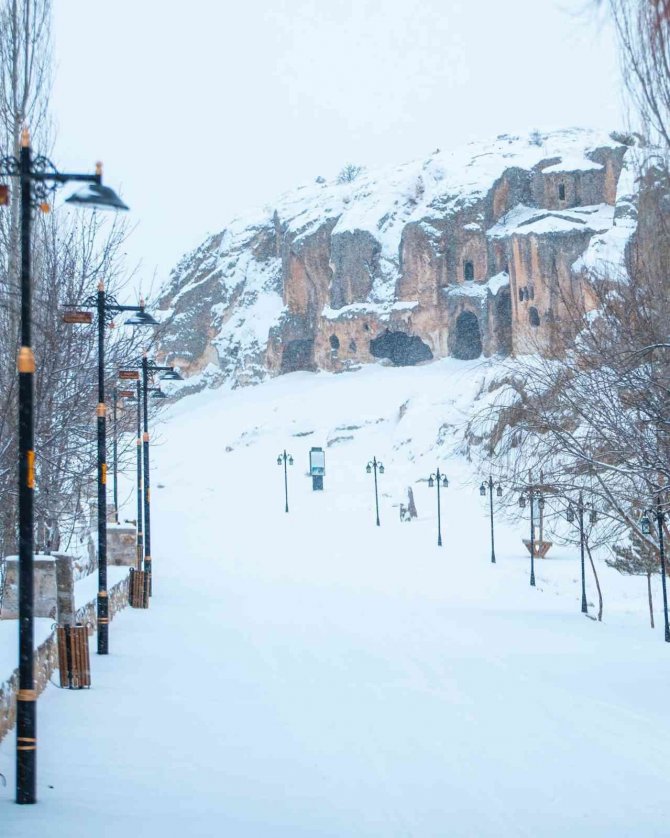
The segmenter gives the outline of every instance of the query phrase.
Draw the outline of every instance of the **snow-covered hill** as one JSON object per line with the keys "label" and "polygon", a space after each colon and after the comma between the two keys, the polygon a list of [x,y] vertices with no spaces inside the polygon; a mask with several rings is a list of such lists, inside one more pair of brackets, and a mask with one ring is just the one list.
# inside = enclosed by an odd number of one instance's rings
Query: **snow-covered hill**
{"label": "snow-covered hill", "polygon": [[[66,838],[74,830],[116,838],[133,831],[147,837],[232,835],[236,838],[519,837],[615,838],[666,835],[665,774],[670,738],[667,722],[667,648],[660,629],[648,629],[644,580],[626,579],[599,565],[606,606],[603,624],[582,617],[578,551],[558,544],[537,565],[537,589],[528,585],[527,518],[502,515],[499,505],[516,501],[509,486],[496,506],[497,564],[491,565],[487,504],[477,491],[483,475],[459,453],[464,423],[486,398],[485,378],[497,372],[492,362],[445,360],[414,369],[368,367],[348,375],[294,373],[252,388],[202,392],[172,406],[152,452],[154,596],[149,611],[123,611],[110,628],[111,656],[92,656],[93,689],[80,693],[49,688],[39,702],[39,805],[19,808],[12,801],[14,737],[0,744],[0,768],[9,785],[0,789],[0,824],[14,838]],[[306,474],[308,451],[315,444],[326,449],[325,491],[315,493]],[[439,466],[450,482],[441,492],[444,547],[436,546],[436,493],[425,480]],[[373,480],[364,467],[374,455],[386,465],[380,480],[381,527],[375,526]],[[401,524],[395,505],[412,485],[420,518]],[[284,448],[296,458],[289,474],[289,513],[285,514],[283,473],[275,459]],[[130,474],[123,493],[131,516],[135,506]],[[593,613],[594,583],[588,575],[588,599]]]}
{"label": "snow-covered hill", "polygon": [[160,295],[163,326],[159,340],[162,356],[190,375],[185,391],[229,381],[235,385],[263,380],[268,375],[302,369],[347,370],[386,356],[398,364],[448,356],[467,357],[507,353],[522,345],[528,318],[527,306],[517,304],[517,288],[533,286],[540,335],[560,316],[556,301],[559,285],[571,275],[573,263],[585,254],[592,239],[617,231],[608,241],[616,243],[618,262],[635,225],[614,208],[618,199],[630,206],[631,179],[619,183],[627,147],[619,136],[574,129],[539,135],[502,135],[488,143],[472,143],[460,149],[437,150],[427,158],[390,169],[352,173],[352,178],[327,181],[320,177],[256,212],[236,219],[179,262]]}

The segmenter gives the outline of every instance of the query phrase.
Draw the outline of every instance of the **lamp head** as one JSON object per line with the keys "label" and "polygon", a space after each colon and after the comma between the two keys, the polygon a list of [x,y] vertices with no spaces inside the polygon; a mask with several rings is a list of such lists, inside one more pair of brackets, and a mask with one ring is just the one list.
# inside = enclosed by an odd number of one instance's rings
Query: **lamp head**
{"label": "lamp head", "polygon": [[159,388],[152,392],[152,398],[157,399],[166,399],[169,397]]}
{"label": "lamp head", "polygon": [[567,510],[566,513],[566,518],[569,523],[573,523],[575,518],[575,514],[573,509],[571,505],[569,505]]}
{"label": "lamp head", "polygon": [[597,523],[598,519],[598,515],[596,510],[594,509],[593,508],[590,512],[589,519],[590,523],[593,524]]}
{"label": "lamp head", "polygon": [[384,468],[383,464],[379,463],[378,466],[378,470],[380,474],[384,474]]}
{"label": "lamp head", "polygon": [[142,326],[155,326],[159,325],[158,323],[151,314],[147,312],[142,308],[141,310],[136,312],[129,318],[125,321],[125,325]]}
{"label": "lamp head", "polygon": [[442,481],[442,487],[447,488],[449,484],[446,476],[443,476]]}
{"label": "lamp head", "polygon": [[366,467],[366,473],[370,474],[372,471],[372,466],[368,463]]}
{"label": "lamp head", "polygon": [[183,381],[184,379],[176,369],[172,368],[167,371],[161,376],[161,380],[172,381]]}
{"label": "lamp head", "polygon": [[282,462],[282,457],[280,454],[277,458],[277,464],[281,466]]}
{"label": "lamp head", "polygon": [[650,535],[651,531],[651,526],[649,518],[646,512],[645,512],[640,520],[640,526],[641,530],[644,535]]}
{"label": "lamp head", "polygon": [[114,190],[101,184],[93,183],[89,183],[78,190],[66,199],[65,203],[75,206],[86,207],[93,209],[121,211],[127,211],[129,208],[120,198]]}
{"label": "lamp head", "polygon": [[524,496],[523,494],[519,496],[518,504],[521,509],[524,509],[526,505],[526,501],[525,494]]}
{"label": "lamp head", "polygon": [[496,490],[496,494],[498,498],[501,498],[503,495],[503,490],[501,485],[499,484],[498,483]]}
{"label": "lamp head", "polygon": [[486,488],[485,483],[482,483],[480,486],[479,493],[480,491],[480,496],[484,497],[486,494]]}
{"label": "lamp head", "polygon": [[289,455],[288,462],[291,467],[294,463],[294,460],[292,456],[293,455]]}

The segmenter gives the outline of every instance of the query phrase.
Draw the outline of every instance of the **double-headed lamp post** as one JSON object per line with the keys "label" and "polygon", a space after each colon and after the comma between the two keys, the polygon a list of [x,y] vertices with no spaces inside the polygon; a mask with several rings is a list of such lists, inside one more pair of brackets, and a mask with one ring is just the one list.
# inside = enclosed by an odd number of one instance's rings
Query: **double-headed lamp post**
{"label": "double-headed lamp post", "polygon": [[[80,181],[87,185],[67,199],[66,203],[93,208],[124,210],[129,209],[113,190],[102,185],[102,166],[98,163],[95,174],[60,173],[51,161],[43,156],[33,156],[28,129],[24,128],[21,135],[21,146],[18,157],[10,156],[0,158],[0,175],[17,179],[20,187],[20,258],[21,316],[20,345],[17,362],[18,374],[18,422],[19,614],[19,690],[17,695],[16,778],[16,803],[31,804],[36,802],[36,692],[33,673],[34,643],[34,499],[35,477],[34,423],[34,385],[35,361],[32,345],[31,228],[33,210],[49,211],[47,199],[59,187],[68,182]],[[0,183],[0,206],[8,204],[8,187]]]}
{"label": "double-headed lamp post", "polygon": [[[143,464],[144,498],[143,510],[144,514],[144,570],[149,576],[149,589],[151,593],[153,584],[152,575],[150,512],[150,481],[149,448],[148,406],[149,376],[159,372],[163,372],[162,380],[183,380],[181,376],[172,365],[157,365],[153,360],[149,360],[146,351],[142,357],[141,367],[142,371],[143,405]],[[131,317],[130,325],[138,325]],[[160,398],[165,398],[165,394],[161,392]]]}
{"label": "double-headed lamp post", "polygon": [[530,506],[530,557],[531,561],[530,568],[530,586],[536,586],[534,569],[535,549],[535,534],[534,511],[535,501],[540,511],[544,508],[545,500],[540,490],[531,487],[527,489],[526,493],[522,493],[519,497],[519,508],[524,509],[528,498]]}
{"label": "double-headed lamp post", "polygon": [[437,545],[442,547],[441,520],[441,512],[440,489],[449,487],[447,476],[441,474],[439,467],[435,473],[431,474],[428,479],[428,485],[431,489],[435,484],[437,487],[437,509],[438,531],[438,536]]}
{"label": "double-headed lamp post", "polygon": [[488,488],[490,503],[490,525],[491,547],[491,563],[496,563],[494,540],[494,518],[493,497],[494,487],[498,498],[502,497],[503,492],[502,487],[499,483],[495,485],[491,475],[488,480],[484,480],[481,485],[479,490],[482,497],[486,496]]}
{"label": "double-headed lamp post", "polygon": [[641,532],[645,535],[650,535],[652,530],[650,518],[655,516],[658,533],[663,601],[665,642],[670,642],[670,628],[668,612],[665,557],[664,542],[664,532],[663,528],[665,519],[665,514],[662,507],[660,492],[656,499],[656,505],[655,509],[649,509],[645,510],[640,521]]}
{"label": "double-headed lamp post", "polygon": [[[597,523],[597,511],[591,506],[584,503],[583,494],[580,490],[576,507],[576,514],[578,521],[580,540],[581,585],[581,610],[583,614],[588,614],[588,608],[586,594],[585,571],[585,541],[584,514],[587,509],[589,510],[589,519],[591,524]],[[566,512],[566,518],[569,523],[575,522],[575,510],[570,502]]]}
{"label": "double-headed lamp post", "polygon": [[384,467],[382,463],[376,460],[376,456],[372,458],[374,459],[368,463],[366,467],[367,474],[374,473],[374,487],[375,493],[376,515],[376,525],[380,526],[379,506],[378,495],[378,473],[383,476],[384,472]]}
{"label": "double-headed lamp post", "polygon": [[285,499],[285,512],[289,513],[288,496],[288,488],[287,465],[293,466],[294,462],[293,457],[284,450],[282,454],[278,455],[277,459],[277,463],[280,467],[283,463],[284,469],[284,477]]}

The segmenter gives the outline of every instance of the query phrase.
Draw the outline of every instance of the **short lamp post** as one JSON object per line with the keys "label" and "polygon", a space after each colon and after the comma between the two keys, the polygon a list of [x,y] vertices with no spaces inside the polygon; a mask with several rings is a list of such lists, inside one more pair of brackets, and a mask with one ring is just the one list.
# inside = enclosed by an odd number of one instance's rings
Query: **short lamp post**
{"label": "short lamp post", "polygon": [[481,485],[479,490],[482,497],[486,496],[488,489],[490,504],[490,526],[491,548],[491,563],[496,563],[494,537],[494,515],[493,498],[494,488],[498,498],[502,497],[503,492],[502,487],[499,483],[495,485],[491,475],[488,480],[484,480]]}
{"label": "short lamp post", "polygon": [[668,615],[668,609],[664,541],[664,533],[663,529],[665,518],[665,514],[662,507],[660,494],[657,494],[656,505],[655,510],[649,509],[645,510],[640,521],[641,532],[645,535],[650,535],[652,530],[650,517],[655,517],[657,526],[658,534],[660,559],[663,602],[665,642],[670,642],[670,627]]}
{"label": "short lamp post", "polygon": [[579,530],[580,543],[581,583],[581,612],[588,615],[588,607],[586,595],[585,566],[585,539],[584,514],[588,507],[589,513],[589,519],[591,524],[597,523],[597,511],[590,506],[584,504],[583,494],[580,490],[576,507],[576,515],[572,504],[569,504],[566,514],[566,518],[569,523],[573,523],[576,516]]}
{"label": "short lamp post", "polygon": [[437,510],[438,534],[437,545],[442,547],[441,520],[441,510],[440,489],[449,487],[448,480],[446,476],[442,474],[438,468],[435,473],[431,474],[428,479],[428,485],[431,489],[435,484],[437,488]]}
{"label": "short lamp post", "polygon": [[288,488],[287,467],[288,465],[293,466],[294,462],[293,457],[284,450],[282,454],[278,455],[277,459],[277,463],[280,467],[283,463],[284,469],[284,477],[285,499],[285,512],[289,513],[288,494]]}
{"label": "short lamp post", "polygon": [[519,498],[519,508],[524,509],[528,499],[530,506],[530,585],[536,586],[534,566],[535,552],[535,532],[534,509],[536,502],[539,510],[543,510],[545,502],[543,495],[539,490],[533,488],[529,488],[526,493],[522,493]]}
{"label": "short lamp post", "polygon": [[[36,692],[34,678],[34,501],[35,475],[34,424],[34,385],[35,361],[32,344],[31,230],[33,210],[49,211],[47,199],[59,187],[68,182],[82,182],[87,184],[67,199],[66,203],[98,209],[128,210],[113,190],[102,185],[102,166],[98,163],[95,174],[61,173],[47,157],[33,155],[29,132],[25,127],[21,135],[19,156],[0,157],[0,176],[17,179],[20,187],[20,273],[21,307],[20,344],[17,361],[18,377],[18,494],[19,578],[19,689],[17,694],[16,725],[16,803],[31,804],[36,802]],[[0,183],[0,207],[9,204],[9,186]]]}
{"label": "short lamp post", "polygon": [[382,463],[376,460],[376,456],[372,458],[374,459],[368,463],[366,467],[367,474],[374,473],[374,486],[376,510],[376,525],[380,526],[379,506],[378,495],[378,473],[383,476],[384,472],[384,467]]}

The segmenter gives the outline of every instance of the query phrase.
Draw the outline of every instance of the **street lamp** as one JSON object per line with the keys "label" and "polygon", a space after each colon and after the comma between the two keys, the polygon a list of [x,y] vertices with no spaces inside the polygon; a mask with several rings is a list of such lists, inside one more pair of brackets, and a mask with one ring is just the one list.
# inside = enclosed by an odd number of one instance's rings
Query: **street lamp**
{"label": "street lamp", "polygon": [[[109,653],[109,617],[107,583],[107,505],[106,486],[107,478],[106,443],[105,368],[105,346],[104,342],[105,326],[112,321],[116,314],[126,312],[134,312],[139,324],[147,326],[158,325],[152,316],[146,312],[142,300],[138,306],[119,304],[114,297],[106,293],[103,281],[98,283],[97,294],[87,298],[80,304],[67,304],[66,309],[97,309],[98,343],[98,389],[97,422],[97,457],[98,479],[97,516],[98,546],[97,649],[98,654],[105,655]],[[81,318],[85,311],[74,311],[65,313],[64,318],[65,322],[85,322]]]}
{"label": "street lamp", "polygon": [[[581,588],[581,612],[588,615],[588,610],[586,594],[585,573],[585,547],[584,514],[586,509],[590,508],[589,520],[591,524],[597,523],[597,511],[584,502],[583,497],[583,493],[580,491],[576,507],[580,537]],[[566,518],[569,523],[573,523],[575,519],[575,511],[570,503],[566,512]]]}
{"label": "street lamp", "polygon": [[483,481],[480,487],[480,495],[485,498],[488,488],[490,500],[490,523],[491,545],[491,563],[496,563],[494,544],[494,520],[493,495],[494,485],[496,490],[496,495],[498,498],[502,497],[503,492],[501,484],[494,484],[491,475],[489,479]]}
{"label": "street lamp", "polygon": [[293,465],[294,461],[292,455],[287,454],[285,449],[282,454],[278,455],[277,459],[277,463],[279,466],[284,465],[284,475],[285,497],[285,512],[289,513],[288,496],[287,467],[287,465]]}
{"label": "street lamp", "polygon": [[448,480],[446,476],[442,474],[438,468],[435,473],[431,474],[428,479],[428,485],[431,489],[435,484],[437,487],[437,500],[438,536],[437,545],[442,547],[441,522],[441,513],[440,490],[441,487],[446,488],[448,487]]}
{"label": "street lamp", "polygon": [[[173,366],[161,366],[149,360],[146,351],[142,357],[143,418],[144,422],[143,435],[143,451],[144,505],[144,570],[148,574],[149,582],[148,591],[152,593],[152,570],[151,547],[150,514],[150,483],[149,450],[148,407],[149,376],[159,372],[171,373],[171,380],[183,380]],[[134,325],[144,325],[138,323]]]}
{"label": "street lamp", "polygon": [[143,513],[142,452],[142,432],[141,428],[142,410],[141,385],[138,370],[125,370],[119,372],[119,376],[128,379],[132,377],[136,383],[136,392],[128,391],[125,394],[129,401],[136,405],[136,499],[137,505],[136,528],[136,570],[142,570],[143,558],[143,529],[142,525]]}
{"label": "street lamp", "polygon": [[[544,509],[545,501],[541,491],[532,487],[527,490],[528,499],[530,504],[530,556],[531,560],[530,571],[530,586],[536,586],[534,569],[535,549],[535,535],[534,508],[536,503],[540,511]],[[519,507],[524,510],[527,500],[526,495],[522,493],[519,497]]]}
{"label": "street lamp", "polygon": [[[89,206],[94,209],[129,209],[112,190],[102,186],[102,166],[98,163],[95,174],[60,173],[49,159],[41,155],[33,156],[28,129],[24,128],[21,135],[21,146],[18,158],[13,156],[0,158],[0,175],[18,179],[20,185],[21,315],[20,345],[17,362],[18,376],[18,448],[19,588],[19,688],[17,696],[16,777],[16,803],[31,804],[36,802],[36,693],[33,668],[34,658],[34,498],[35,476],[34,425],[34,385],[35,361],[32,345],[31,230],[33,209],[48,210],[47,198],[61,185],[75,181],[89,183],[87,200],[79,193],[68,199],[68,203]],[[3,189],[4,199],[1,203],[6,203],[7,189]]]}
{"label": "street lamp", "polygon": [[382,463],[376,460],[376,456],[372,458],[374,459],[368,463],[366,467],[366,472],[369,474],[374,472],[374,486],[375,492],[376,514],[376,525],[380,527],[380,524],[378,494],[378,481],[377,474],[384,474],[384,467]]}
{"label": "street lamp", "polygon": [[651,526],[650,517],[655,515],[658,533],[660,558],[664,616],[665,642],[670,642],[670,627],[668,615],[668,610],[665,561],[663,525],[666,517],[661,505],[661,497],[659,492],[656,499],[656,510],[649,509],[645,510],[640,521],[640,527],[643,535],[651,535]]}

